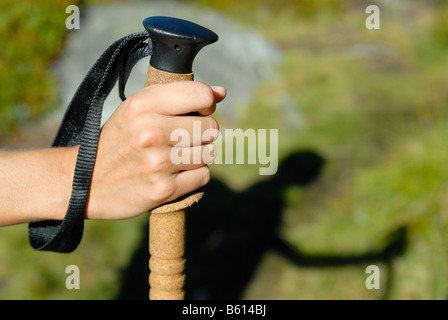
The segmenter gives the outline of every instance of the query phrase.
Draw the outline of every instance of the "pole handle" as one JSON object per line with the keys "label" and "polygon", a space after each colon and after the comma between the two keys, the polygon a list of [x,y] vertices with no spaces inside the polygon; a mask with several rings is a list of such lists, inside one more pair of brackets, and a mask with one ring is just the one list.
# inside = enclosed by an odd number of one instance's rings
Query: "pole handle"
{"label": "pole handle", "polygon": [[[150,253],[149,266],[150,271],[149,280],[150,289],[149,294],[149,300],[183,300],[185,294],[184,290],[185,278],[184,270],[186,261],[184,257],[185,249],[185,221],[187,208],[201,199],[203,195],[203,191],[196,191],[180,198],[174,201],[160,206],[150,211],[149,226],[149,249]],[[163,84],[178,81],[193,81],[194,77],[193,73],[173,73],[157,69],[149,65],[147,75],[147,81],[144,87],[154,84]]]}
{"label": "pole handle", "polygon": [[[150,214],[150,235],[149,244],[151,257],[149,263],[151,271],[149,278],[150,288],[149,296],[150,300],[162,299],[175,300],[184,299],[184,287],[185,277],[184,273],[185,261],[184,257],[185,247],[185,217],[187,208],[202,198],[203,192],[199,190],[177,200],[153,209]],[[218,37],[213,31],[186,20],[162,16],[148,17],[142,22],[151,39],[152,49],[150,64],[148,69],[146,86],[153,84],[163,84],[178,81],[193,81],[194,77],[192,69],[193,61],[197,53],[205,46],[217,41]]]}

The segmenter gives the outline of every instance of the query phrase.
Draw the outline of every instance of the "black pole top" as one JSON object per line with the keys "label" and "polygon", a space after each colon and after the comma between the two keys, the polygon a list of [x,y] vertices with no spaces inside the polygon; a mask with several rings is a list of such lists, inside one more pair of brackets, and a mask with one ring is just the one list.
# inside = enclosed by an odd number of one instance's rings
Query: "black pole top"
{"label": "black pole top", "polygon": [[218,36],[213,31],[194,23],[184,20],[175,18],[159,16],[144,19],[143,24],[151,39],[152,43],[152,53],[150,61],[150,65],[155,68],[165,71],[175,73],[191,73],[194,58],[201,48],[218,40]]}

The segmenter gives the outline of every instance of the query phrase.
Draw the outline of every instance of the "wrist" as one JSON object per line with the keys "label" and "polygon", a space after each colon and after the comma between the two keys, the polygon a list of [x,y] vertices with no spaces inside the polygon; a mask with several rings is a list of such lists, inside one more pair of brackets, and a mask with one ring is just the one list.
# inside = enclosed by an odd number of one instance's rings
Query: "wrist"
{"label": "wrist", "polygon": [[42,220],[63,220],[68,207],[71,195],[74,173],[78,151],[78,146],[74,147],[65,147],[40,150],[38,156],[32,158],[38,162],[41,166],[41,174],[40,181],[36,179],[34,188],[38,188],[35,192],[40,195],[39,199],[31,199],[35,205],[28,208],[34,208],[34,212],[27,211],[28,216],[31,221]]}

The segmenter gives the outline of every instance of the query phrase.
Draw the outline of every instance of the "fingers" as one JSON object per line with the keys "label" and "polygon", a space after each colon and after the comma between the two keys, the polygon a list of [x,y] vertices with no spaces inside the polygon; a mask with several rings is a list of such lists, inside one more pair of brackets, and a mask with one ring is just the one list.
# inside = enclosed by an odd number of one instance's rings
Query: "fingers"
{"label": "fingers", "polygon": [[210,171],[206,164],[214,160],[215,153],[213,144],[203,146],[199,146],[188,148],[172,148],[169,160],[166,150],[161,150],[157,155],[153,153],[148,155],[149,159],[145,161],[148,165],[148,174],[143,175],[143,179],[149,183],[151,192],[148,193],[149,198],[156,206],[176,199],[186,194],[194,191],[207,184],[210,178]]}
{"label": "fingers", "polygon": [[170,119],[167,122],[170,128],[169,145],[174,146],[181,147],[198,146],[202,144],[207,144],[216,140],[219,134],[219,126],[217,121],[210,117],[186,116],[176,117]]}
{"label": "fingers", "polygon": [[226,93],[226,89],[221,87],[211,87],[204,83],[197,81],[182,81],[167,84],[150,86],[139,91],[138,95],[145,103],[140,103],[141,108],[145,108],[154,112],[161,114],[174,116],[192,113],[197,113],[203,116],[211,115],[216,110],[216,103],[222,101],[225,97]]}
{"label": "fingers", "polygon": [[210,180],[210,169],[206,166],[204,166],[199,168],[192,170],[182,172],[176,175],[174,183],[175,183],[175,189],[176,191],[173,196],[172,200],[176,199],[183,195],[194,191],[206,185]]}
{"label": "fingers", "polygon": [[206,165],[210,163],[214,160],[216,152],[215,151],[215,147],[211,142],[210,144],[184,148],[180,147],[175,147],[171,148],[170,153],[170,160],[173,165],[173,173],[177,173],[183,171],[196,169]]}
{"label": "fingers", "polygon": [[89,197],[89,202],[86,218],[121,219],[135,216],[168,201],[174,200],[207,184],[210,178],[210,172],[207,164],[214,160],[215,152],[212,142],[219,134],[217,122],[209,116],[216,110],[216,104],[225,98],[226,90],[220,87],[211,87],[203,83],[191,81],[150,86],[135,93],[121,104],[102,128]]}
{"label": "fingers", "polygon": [[226,88],[218,86],[213,86],[211,87],[214,93],[216,102],[217,103],[221,102],[225,98],[227,93]]}

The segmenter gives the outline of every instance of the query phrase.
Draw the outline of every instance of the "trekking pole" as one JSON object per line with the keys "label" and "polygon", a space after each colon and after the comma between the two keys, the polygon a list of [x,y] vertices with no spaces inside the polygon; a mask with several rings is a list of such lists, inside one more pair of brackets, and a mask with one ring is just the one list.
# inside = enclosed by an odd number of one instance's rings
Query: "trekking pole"
{"label": "trekking pole", "polygon": [[[157,207],[150,212],[149,225],[149,249],[150,253],[149,266],[150,271],[149,280],[150,287],[149,294],[149,300],[183,300],[185,294],[184,290],[185,276],[184,270],[186,261],[184,257],[185,249],[185,221],[187,208],[201,199],[203,195],[203,191],[196,191],[170,203]],[[184,20],[166,17],[152,17],[144,19],[143,24],[150,36],[152,43],[152,53],[147,73],[147,81],[144,87],[154,84],[161,84],[179,81],[193,81],[194,77],[192,69],[193,60],[201,48],[218,40],[218,36],[213,32],[194,23]]]}

